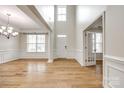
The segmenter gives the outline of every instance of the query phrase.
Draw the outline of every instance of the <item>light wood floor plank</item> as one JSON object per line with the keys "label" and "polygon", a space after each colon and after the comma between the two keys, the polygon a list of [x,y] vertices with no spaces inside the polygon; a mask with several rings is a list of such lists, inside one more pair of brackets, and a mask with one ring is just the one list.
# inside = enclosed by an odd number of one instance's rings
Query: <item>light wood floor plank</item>
{"label": "light wood floor plank", "polygon": [[27,59],[25,60],[18,60],[11,62],[6,63],[4,64],[0,64],[0,87],[3,88],[42,88],[79,88],[86,87],[84,88],[90,87],[94,88],[98,87],[102,87],[102,64],[97,64],[96,66],[86,67],[81,67],[78,62],[77,62],[74,60],[69,60],[59,59],[54,61],[54,63],[47,63],[47,60],[35,60]]}

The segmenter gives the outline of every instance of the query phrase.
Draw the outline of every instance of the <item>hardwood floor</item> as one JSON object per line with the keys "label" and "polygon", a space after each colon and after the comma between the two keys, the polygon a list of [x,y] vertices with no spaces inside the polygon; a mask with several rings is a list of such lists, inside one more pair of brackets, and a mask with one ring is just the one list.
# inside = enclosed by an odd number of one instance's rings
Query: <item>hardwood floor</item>
{"label": "hardwood floor", "polygon": [[99,64],[95,66],[87,67],[81,67],[79,63],[74,60],[69,60],[59,59],[54,61],[54,63],[47,63],[47,60],[31,60],[27,59],[29,60],[18,60],[11,62],[6,63],[4,64],[0,64],[0,87],[7,88],[11,87],[14,88],[53,88],[53,87],[58,88],[58,87],[63,88],[72,88],[93,87],[102,87],[102,64]]}

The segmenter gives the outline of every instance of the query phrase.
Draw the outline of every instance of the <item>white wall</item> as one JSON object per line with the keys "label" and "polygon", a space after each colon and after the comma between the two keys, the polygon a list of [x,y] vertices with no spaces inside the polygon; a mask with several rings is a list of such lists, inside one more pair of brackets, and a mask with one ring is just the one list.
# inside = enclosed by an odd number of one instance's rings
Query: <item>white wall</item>
{"label": "white wall", "polygon": [[99,5],[95,6],[93,6],[89,5],[91,6],[87,6],[83,5],[85,6],[77,6],[76,9],[76,58],[81,65],[84,66],[85,64],[83,60],[83,31],[90,25],[99,17],[100,17],[100,16],[106,8],[106,6],[97,6]]}
{"label": "white wall", "polygon": [[27,42],[26,44],[27,40],[27,35],[23,34],[20,34],[20,58],[24,59],[29,58],[40,58],[38,59],[43,58],[48,58],[48,35],[46,35],[46,46],[45,49],[46,47],[46,52],[38,53],[31,52],[27,52]]}
{"label": "white wall", "polygon": [[124,6],[108,6],[107,9],[105,19],[106,17],[105,22],[105,52],[104,61],[105,59],[104,64],[104,87],[123,87],[124,89],[124,42],[123,44],[124,40]]}
{"label": "white wall", "polygon": [[44,19],[48,25],[51,29],[51,31],[49,31],[48,38],[48,60],[49,58],[48,62],[53,62],[53,53],[54,49],[53,51],[54,43],[54,39],[53,41],[54,37],[54,31],[55,33],[54,29],[55,31],[54,27],[55,29],[54,24],[55,18],[54,20],[55,15],[53,14],[55,14],[54,9],[55,11],[54,5],[37,5],[35,6],[38,11]]}
{"label": "white wall", "polygon": [[54,5],[37,5],[35,6],[36,8],[44,19],[53,31],[54,29]]}
{"label": "white wall", "polygon": [[57,19],[56,21],[57,17],[56,13],[57,9],[55,9],[55,34],[54,42],[55,40],[54,45],[55,43],[54,48],[54,57],[56,58],[61,56],[57,55],[59,54],[59,49],[57,49],[57,44],[61,44],[59,45],[63,44],[61,42],[57,42],[57,35],[62,35],[60,34],[65,35],[67,35],[67,42],[66,40],[67,44],[67,53],[66,58],[74,58],[75,56],[75,6],[69,5],[71,6],[67,6],[67,15],[66,13],[67,18],[65,19],[68,19],[64,22],[65,21],[57,21]]}
{"label": "white wall", "polygon": [[[124,57],[124,48],[123,50],[124,46],[124,43],[122,43],[124,39],[124,30],[123,32],[124,26],[124,18],[123,20],[124,12],[123,14],[124,10],[123,11],[124,7],[124,6],[110,6],[107,8],[106,17],[106,23],[105,27],[106,25],[106,29],[105,36],[106,34],[106,38],[105,42],[106,40],[105,53],[108,55],[122,57]],[[116,41],[116,45],[115,43]]]}
{"label": "white wall", "polygon": [[7,37],[1,36],[0,37],[0,64],[2,60],[2,62],[6,62],[20,58],[19,57],[19,36],[10,38],[10,39],[5,38]]}

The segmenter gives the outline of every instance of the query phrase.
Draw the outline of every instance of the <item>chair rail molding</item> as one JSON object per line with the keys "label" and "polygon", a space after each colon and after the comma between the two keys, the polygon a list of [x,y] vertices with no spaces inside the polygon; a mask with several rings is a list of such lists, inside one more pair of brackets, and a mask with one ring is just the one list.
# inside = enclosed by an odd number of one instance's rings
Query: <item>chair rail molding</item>
{"label": "chair rail molding", "polygon": [[104,59],[112,60],[112,58],[115,63],[115,59],[118,63],[119,62],[123,64],[124,64],[124,57],[120,57],[107,55],[104,55]]}

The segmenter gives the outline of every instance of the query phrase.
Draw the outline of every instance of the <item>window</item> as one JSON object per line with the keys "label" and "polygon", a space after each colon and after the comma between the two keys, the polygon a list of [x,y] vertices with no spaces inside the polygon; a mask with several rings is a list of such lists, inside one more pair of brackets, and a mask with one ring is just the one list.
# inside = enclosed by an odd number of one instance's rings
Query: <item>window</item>
{"label": "window", "polygon": [[95,43],[95,47],[93,44],[93,53],[95,49],[96,46],[96,53],[102,53],[102,33],[95,33],[96,37],[96,40],[94,37],[94,33],[92,36],[93,40],[92,38],[93,42],[94,45],[94,41]]}
{"label": "window", "polygon": [[67,35],[57,35],[58,38],[62,38],[67,37]]}
{"label": "window", "polygon": [[37,35],[27,35],[27,52],[45,52],[45,35],[39,35],[41,34]]}
{"label": "window", "polygon": [[60,21],[66,21],[66,6],[58,6],[57,11],[57,20]]}

